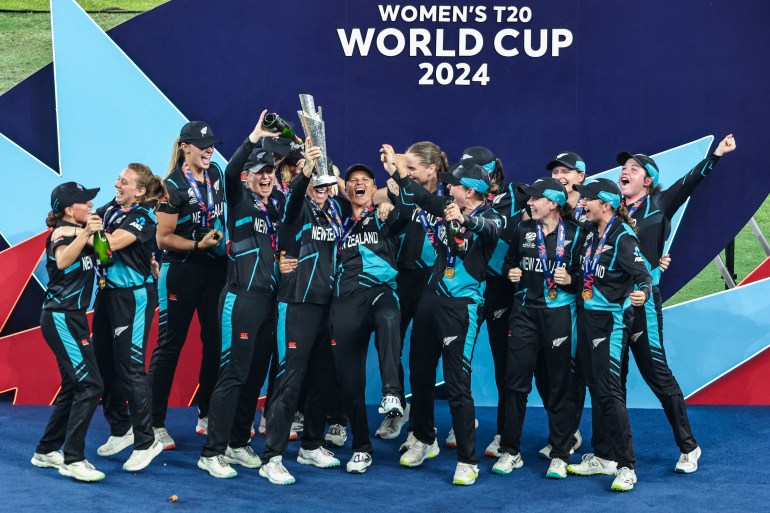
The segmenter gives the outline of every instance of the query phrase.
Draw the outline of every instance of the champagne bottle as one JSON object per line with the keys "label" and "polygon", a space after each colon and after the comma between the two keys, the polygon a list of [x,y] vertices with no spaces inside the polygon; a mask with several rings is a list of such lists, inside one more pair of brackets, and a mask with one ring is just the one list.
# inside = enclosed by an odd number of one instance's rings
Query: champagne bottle
{"label": "champagne bottle", "polygon": [[296,135],[287,121],[286,121],[275,113],[268,113],[263,120],[263,127],[274,132],[278,132],[280,137],[290,140],[297,144],[302,144],[302,140]]}
{"label": "champagne bottle", "polygon": [[113,263],[113,257],[109,242],[104,231],[100,230],[94,234],[93,248],[95,253],[98,265],[104,268],[110,267]]}
{"label": "champagne bottle", "polygon": [[[464,237],[464,232],[460,223],[455,220],[447,222],[445,219],[444,223],[446,231],[447,243],[451,254],[457,256],[463,255],[467,249],[467,242]],[[445,205],[448,206],[453,202],[452,198],[446,196],[445,201]]]}

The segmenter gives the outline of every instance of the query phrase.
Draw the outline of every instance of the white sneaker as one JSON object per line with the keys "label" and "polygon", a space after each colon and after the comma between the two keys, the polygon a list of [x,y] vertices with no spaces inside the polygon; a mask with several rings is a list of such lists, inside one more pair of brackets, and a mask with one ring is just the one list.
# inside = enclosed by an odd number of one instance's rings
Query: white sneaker
{"label": "white sneaker", "polygon": [[110,456],[116,454],[129,446],[133,445],[134,441],[133,429],[132,427],[122,436],[110,436],[105,444],[104,444],[97,449],[97,454],[101,456]]}
{"label": "white sneaker", "polygon": [[295,483],[295,479],[285,468],[282,463],[282,456],[274,456],[266,463],[261,466],[259,470],[259,475],[264,478],[268,479],[271,483],[279,485],[289,485]]}
{"label": "white sneaker", "polygon": [[624,492],[631,491],[637,482],[637,478],[634,470],[627,467],[621,467],[618,471],[616,476],[611,486],[611,490],[615,491]]}
{"label": "white sneaker", "polygon": [[346,426],[338,424],[334,424],[330,426],[328,431],[325,436],[325,441],[332,445],[336,447],[343,447],[347,439]]}
{"label": "white sneaker", "polygon": [[[455,433],[454,432],[453,428],[451,428],[446,439],[446,446],[451,448],[455,448],[457,446]],[[475,419],[475,428],[477,429],[479,424],[477,419]]]}
{"label": "white sneaker", "polygon": [[[582,444],[582,437],[579,430],[577,430],[574,435],[574,437],[576,440],[570,450],[570,455],[574,454],[574,452],[578,450]],[[551,444],[549,443],[539,451],[539,454],[546,459],[551,460],[551,455],[550,455],[552,448]]]}
{"label": "white sneaker", "polygon": [[206,436],[207,434],[208,424],[208,420],[207,416],[202,418],[198,418],[196,426],[196,432],[201,435]]}
{"label": "white sneaker", "polygon": [[236,477],[237,473],[228,463],[223,455],[219,454],[214,456],[208,457],[201,456],[197,463],[198,468],[208,472],[211,476],[222,479],[227,479]]}
{"label": "white sneaker", "polygon": [[375,436],[382,439],[392,439],[398,437],[403,427],[408,421],[410,409],[410,405],[407,404],[402,416],[390,417],[386,417],[382,422],[380,426],[375,433]]}
{"label": "white sneaker", "polygon": [[398,396],[392,395],[386,395],[382,397],[380,405],[378,409],[378,413],[391,417],[404,417],[404,409]]}
{"label": "white sneaker", "polygon": [[688,453],[681,453],[674,470],[678,473],[692,473],[696,471],[698,467],[698,460],[701,455],[701,450],[698,445],[694,450]]}
{"label": "white sneaker", "polygon": [[64,464],[64,457],[62,451],[57,450],[44,454],[35,452],[30,460],[33,465],[40,468],[61,468]]}
{"label": "white sneaker", "polygon": [[474,465],[457,462],[456,468],[453,479],[453,484],[458,485],[472,485],[478,477],[478,465]]}
{"label": "white sneaker", "polygon": [[546,474],[546,478],[557,479],[565,479],[567,476],[567,462],[559,458],[553,458],[550,464]]}
{"label": "white sneaker", "polygon": [[600,458],[591,453],[587,453],[582,458],[581,464],[573,465],[568,465],[567,469],[569,473],[577,475],[588,476],[600,474],[607,475],[615,475],[617,472],[617,462]]}
{"label": "white sneaker", "polygon": [[491,443],[486,447],[485,451],[485,455],[492,457],[500,457],[501,455],[499,450],[500,446],[501,434],[496,434]]}
{"label": "white sneaker", "polygon": [[399,453],[403,455],[406,452],[418,441],[411,430],[408,434],[407,439],[403,442],[399,448]]}
{"label": "white sneaker", "polygon": [[339,467],[340,463],[339,459],[335,458],[332,452],[323,447],[320,447],[314,450],[307,450],[300,448],[297,459],[298,463],[308,465],[312,465],[319,468],[330,468]]}
{"label": "white sneaker", "polygon": [[501,453],[501,455],[497,462],[493,465],[492,472],[499,475],[506,475],[511,473],[515,469],[523,466],[523,460],[520,454],[514,455],[507,453]]}
{"label": "white sneaker", "polygon": [[105,474],[103,472],[96,470],[94,466],[86,460],[82,460],[68,464],[64,464],[59,469],[59,474],[67,477],[71,477],[79,481],[92,482],[96,482],[105,478]]}
{"label": "white sneaker", "polygon": [[262,464],[260,459],[249,445],[246,446],[235,448],[228,446],[224,458],[227,463],[232,464],[237,464],[249,468],[259,468]]}
{"label": "white sneaker", "polygon": [[157,439],[163,446],[163,450],[172,450],[176,448],[175,443],[173,439],[169,434],[165,427],[157,428],[154,427],[153,430],[156,441]]}
{"label": "white sneaker", "polygon": [[372,457],[369,453],[363,452],[354,452],[352,457],[346,466],[347,473],[363,474],[372,463],[373,461]]}
{"label": "white sneaker", "polygon": [[440,452],[436,439],[430,446],[416,439],[415,441],[401,457],[400,460],[400,464],[409,467],[416,467],[422,464],[424,460],[437,456]]}
{"label": "white sneaker", "polygon": [[134,472],[139,471],[147,467],[154,458],[163,451],[163,445],[155,439],[149,448],[142,450],[134,450],[131,454],[128,460],[124,463],[123,468],[125,471]]}

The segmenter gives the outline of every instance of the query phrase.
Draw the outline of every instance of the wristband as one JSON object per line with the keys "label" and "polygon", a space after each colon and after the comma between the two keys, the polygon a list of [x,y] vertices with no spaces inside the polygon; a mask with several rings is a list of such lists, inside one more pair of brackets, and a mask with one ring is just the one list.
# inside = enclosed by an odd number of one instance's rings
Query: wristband
{"label": "wristband", "polygon": [[199,241],[195,240],[197,241],[194,241],[194,250],[199,250]]}

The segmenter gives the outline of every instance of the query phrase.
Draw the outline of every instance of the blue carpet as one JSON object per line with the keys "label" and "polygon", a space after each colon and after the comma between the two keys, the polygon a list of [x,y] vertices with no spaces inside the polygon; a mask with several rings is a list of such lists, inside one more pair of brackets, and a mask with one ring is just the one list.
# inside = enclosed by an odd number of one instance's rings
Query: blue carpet
{"label": "blue carpet", "polygon": [[[283,460],[298,482],[288,487],[274,486],[258,476],[256,470],[237,468],[239,477],[229,480],[217,480],[195,467],[203,437],[194,433],[195,409],[170,409],[167,427],[177,443],[177,450],[162,453],[146,470],[132,475],[120,469],[130,450],[106,459],[96,455],[96,448],[108,435],[107,425],[98,409],[88,436],[87,458],[108,475],[100,484],[84,484],[59,476],[56,470],[34,468],[29,461],[50,412],[50,407],[22,407],[0,402],[0,511],[112,512],[129,511],[242,511],[248,509],[260,512],[309,511],[409,511],[568,511],[572,513],[597,510],[714,511],[769,511],[770,488],[762,457],[770,451],[770,407],[689,407],[691,421],[703,452],[698,473],[680,476],[672,471],[679,454],[662,410],[631,410],[631,418],[637,461],[638,486],[629,494],[610,493],[611,477],[570,477],[562,482],[545,479],[547,462],[536,455],[545,440],[546,420],[542,408],[529,408],[522,441],[524,466],[506,477],[491,474],[493,459],[482,456],[481,475],[475,486],[461,488],[450,483],[456,461],[453,450],[442,448],[440,455],[413,470],[399,466],[397,449],[405,434],[396,441],[375,440],[374,464],[365,475],[349,475],[341,469],[322,470],[295,463],[299,442],[292,442]],[[478,449],[481,453],[494,434],[494,408],[478,408]],[[440,442],[445,438],[450,423],[447,404],[439,401],[436,408]],[[350,444],[335,453],[344,464],[351,457]],[[264,446],[264,438],[258,435],[252,445],[259,452]],[[580,431],[589,435],[589,409]],[[372,427],[381,420],[373,407],[370,412]],[[175,504],[167,501],[172,494],[180,498]],[[591,450],[587,441],[579,453]]]}

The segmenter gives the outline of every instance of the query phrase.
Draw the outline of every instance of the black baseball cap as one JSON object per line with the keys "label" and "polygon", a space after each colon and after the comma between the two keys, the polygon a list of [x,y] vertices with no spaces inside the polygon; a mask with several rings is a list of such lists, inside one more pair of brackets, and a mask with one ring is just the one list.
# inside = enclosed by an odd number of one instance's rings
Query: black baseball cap
{"label": "black baseball cap", "polygon": [[56,213],[63,212],[65,208],[77,203],[86,203],[94,199],[101,188],[88,189],[81,185],[75,182],[66,182],[55,187],[51,194],[51,209]]}
{"label": "black baseball cap", "polygon": [[482,166],[468,161],[462,162],[455,164],[450,167],[450,172],[443,172],[439,174],[439,180],[446,184],[455,185],[461,185],[474,190],[480,193],[485,193],[489,190],[490,184],[489,174]]}
{"label": "black baseball cap", "polygon": [[255,148],[250,154],[244,166],[244,170],[254,173],[261,172],[262,168],[268,166],[275,167],[275,162],[272,153],[263,148]]}
{"label": "black baseball cap", "polygon": [[472,146],[463,150],[463,154],[460,160],[461,163],[468,163],[466,162],[477,164],[490,174],[495,171],[497,157],[490,149],[482,146]]}
{"label": "black baseball cap", "polygon": [[567,195],[565,187],[559,180],[549,177],[544,177],[536,181],[530,185],[523,184],[517,185],[517,189],[524,194],[531,197],[538,198],[544,197],[562,206],[566,203]]}
{"label": "black baseball cap", "polygon": [[213,130],[209,124],[203,121],[191,121],[184,125],[180,132],[180,142],[191,144],[202,149],[210,147],[221,142],[214,134]]}
{"label": "black baseball cap", "polygon": [[617,162],[622,166],[630,159],[634,159],[646,170],[648,174],[653,180],[653,187],[657,187],[659,180],[659,169],[655,161],[649,156],[642,154],[631,154],[628,152],[620,152],[616,158]]}
{"label": "black baseball cap", "polygon": [[621,203],[621,193],[619,187],[614,181],[604,178],[599,178],[584,185],[572,185],[573,189],[578,192],[584,197],[592,199],[599,199],[610,204],[615,209],[619,207]]}
{"label": "black baseball cap", "polygon": [[287,139],[279,137],[266,137],[263,142],[263,148],[273,153],[280,155],[285,158],[289,156],[292,150],[291,143],[292,142]]}
{"label": "black baseball cap", "polygon": [[285,160],[296,163],[304,158],[303,151],[304,153],[304,145],[294,145],[289,153],[285,158]]}
{"label": "black baseball cap", "polygon": [[586,172],[586,165],[583,159],[577,154],[573,152],[561,152],[545,166],[550,172],[556,167],[561,165],[573,170],[577,170],[584,173]]}
{"label": "black baseball cap", "polygon": [[375,179],[375,175],[373,170],[369,167],[364,164],[360,163],[358,164],[354,164],[349,167],[346,171],[344,176],[345,182],[349,181],[350,176],[353,172],[360,171],[365,172],[370,178]]}

